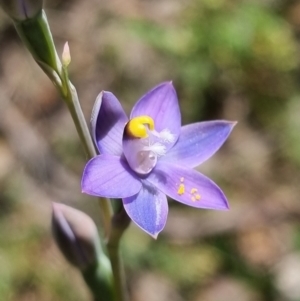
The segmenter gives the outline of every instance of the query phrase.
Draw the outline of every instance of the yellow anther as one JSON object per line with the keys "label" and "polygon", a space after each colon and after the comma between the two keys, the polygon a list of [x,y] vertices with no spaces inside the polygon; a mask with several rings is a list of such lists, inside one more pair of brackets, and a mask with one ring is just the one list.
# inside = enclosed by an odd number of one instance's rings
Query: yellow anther
{"label": "yellow anther", "polygon": [[197,192],[198,190],[196,188],[192,188],[190,192],[192,193],[190,194],[193,194]]}
{"label": "yellow anther", "polygon": [[181,177],[180,180],[180,182],[184,182],[184,177]]}
{"label": "yellow anther", "polygon": [[126,133],[130,136],[136,138],[144,138],[148,137],[147,129],[147,125],[150,130],[154,130],[154,122],[152,118],[148,116],[144,115],[144,116],[135,117],[133,118],[127,123],[126,128]]}
{"label": "yellow anther", "polygon": [[198,191],[198,189],[196,188],[191,188],[190,192],[191,194],[191,199],[193,202],[198,201],[201,199],[201,195],[197,193]]}
{"label": "yellow anther", "polygon": [[178,189],[177,193],[180,195],[184,194],[185,190],[185,188],[184,184],[180,184]]}

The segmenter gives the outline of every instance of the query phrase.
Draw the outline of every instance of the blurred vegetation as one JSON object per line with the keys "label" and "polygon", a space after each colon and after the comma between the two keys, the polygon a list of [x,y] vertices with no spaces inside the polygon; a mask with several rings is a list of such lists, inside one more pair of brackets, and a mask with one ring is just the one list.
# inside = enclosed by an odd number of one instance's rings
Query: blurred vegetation
{"label": "blurred vegetation", "polygon": [[[172,79],[179,95],[184,123],[214,119],[238,120],[238,125],[226,145],[208,162],[198,169],[214,179],[224,190],[231,203],[231,209],[228,213],[199,211],[170,202],[170,217],[166,228],[156,242],[132,225],[122,241],[132,301],[188,300],[193,301],[300,301],[300,199],[300,78],[299,43],[300,21],[300,1],[268,0],[263,1],[229,0],[131,0],[124,3],[120,0],[88,2],[55,0],[47,3],[46,9],[58,48],[68,39],[71,47],[72,61],[70,72],[81,97],[84,111],[88,119],[95,98],[101,89],[113,91],[129,112],[131,106],[145,91],[161,81]],[[0,300],[88,300],[89,294],[76,271],[67,265],[52,242],[50,231],[51,201],[68,203],[89,212],[98,220],[97,204],[85,196],[81,199],[79,183],[85,160],[71,121],[54,90],[25,52],[8,19],[0,15],[0,83],[2,110],[0,114]],[[27,145],[33,138],[44,146],[39,149],[30,149]]]}
{"label": "blurred vegetation", "polygon": [[[194,0],[182,13],[179,22],[168,27],[145,20],[133,20],[130,25],[131,30],[157,50],[168,62],[175,74],[175,80],[180,83],[184,98],[200,104],[200,111],[204,118],[208,112],[201,110],[208,97],[207,93],[227,92],[238,91],[247,94],[251,99],[253,115],[262,122],[265,114],[269,120],[273,112],[283,107],[287,97],[296,92],[292,72],[298,67],[297,43],[294,38],[292,28],[272,6],[267,6],[263,1],[198,1]],[[266,109],[267,113],[263,112],[262,108]]]}

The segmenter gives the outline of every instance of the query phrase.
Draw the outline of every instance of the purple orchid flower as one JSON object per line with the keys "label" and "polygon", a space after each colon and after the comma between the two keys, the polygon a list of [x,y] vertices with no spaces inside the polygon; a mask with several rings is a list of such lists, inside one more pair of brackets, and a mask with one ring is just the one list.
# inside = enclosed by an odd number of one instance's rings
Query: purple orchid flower
{"label": "purple orchid flower", "polygon": [[155,238],[164,227],[166,223],[168,211],[168,204],[166,195],[177,201],[192,207],[209,209],[224,210],[228,209],[227,199],[219,187],[211,180],[193,169],[212,156],[226,140],[236,123],[222,120],[202,122],[181,126],[181,115],[176,92],[171,82],[165,82],[155,87],[141,98],[133,107],[129,120],[118,100],[112,93],[104,91],[100,93],[94,106],[91,122],[93,138],[100,154],[89,161],[84,170],[82,180],[82,191],[91,195],[110,198],[121,198],[125,209],[129,217],[143,230]]}

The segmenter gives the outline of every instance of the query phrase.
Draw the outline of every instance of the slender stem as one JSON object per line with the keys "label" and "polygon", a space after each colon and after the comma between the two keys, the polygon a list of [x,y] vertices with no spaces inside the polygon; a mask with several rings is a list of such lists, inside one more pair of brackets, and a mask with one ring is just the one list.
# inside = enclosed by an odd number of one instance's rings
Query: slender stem
{"label": "slender stem", "polygon": [[86,283],[89,287],[93,293],[94,297],[94,301],[116,301],[116,294],[114,286],[115,286],[113,276],[111,269],[111,265],[109,260],[104,253],[100,253],[98,257],[96,262],[85,269],[82,273],[84,279],[85,279]]}
{"label": "slender stem", "polygon": [[[112,204],[105,198],[103,198],[98,201],[101,209],[102,218],[105,236],[105,240],[107,247],[108,254],[111,264],[114,280],[116,301],[129,301],[126,285],[124,269],[119,249],[120,240],[130,221],[122,205],[113,216]],[[61,93],[68,107],[83,145],[89,158],[94,157],[97,153],[96,149],[91,138],[80,104],[76,90],[68,78],[67,69],[63,67],[62,78],[62,86]]]}
{"label": "slender stem", "polygon": [[[114,279],[115,295],[116,301],[129,301],[125,278],[124,268],[120,252],[120,240],[123,234],[130,222],[130,220],[123,207],[120,202],[120,205],[113,216],[112,204],[105,198],[99,199],[99,204],[101,208],[101,217],[103,222],[105,241],[106,243],[108,254],[111,264]],[[62,78],[62,87],[61,91],[62,95],[65,100],[70,112],[82,143],[89,158],[94,157],[97,153],[96,149],[91,138],[80,104],[76,90],[68,78],[67,69],[63,67]]]}
{"label": "slender stem", "polygon": [[[128,301],[129,299],[128,292],[126,286],[126,281],[123,263],[120,251],[120,241],[123,234],[130,222],[130,220],[121,204],[117,210],[117,212],[113,215],[112,205],[106,198],[100,198],[99,203],[101,211],[105,235],[108,254],[111,263],[114,280],[116,301]],[[67,79],[67,94],[66,101],[80,138],[88,156],[90,158],[94,157],[97,153],[84,118],[80,105],[75,87]],[[120,203],[120,200],[116,201]]]}
{"label": "slender stem", "polygon": [[[90,135],[88,127],[86,123],[85,118],[83,114],[75,87],[71,83],[67,78],[66,81],[66,94],[65,99],[80,138],[82,144],[88,157],[91,158],[97,155],[97,152]],[[101,209],[101,219],[103,223],[104,233],[105,238],[107,239],[110,233],[111,221],[112,216],[113,212],[111,204],[108,199],[104,198],[99,198],[99,205]]]}
{"label": "slender stem", "polygon": [[126,286],[125,275],[122,258],[121,257],[119,246],[119,242],[114,243],[116,244],[110,244],[110,243],[107,245],[109,257],[110,257],[112,267],[112,271],[114,276],[115,287],[116,291],[115,290],[116,296],[116,300],[121,301],[128,301],[129,299]]}
{"label": "slender stem", "polygon": [[[126,285],[124,268],[120,252],[120,241],[123,234],[130,222],[130,220],[123,207],[121,205],[113,216],[111,202],[104,198],[100,198],[99,203],[101,208],[101,212],[105,236],[107,243],[107,249],[111,264],[114,277],[116,300],[121,301],[129,301]],[[80,105],[75,87],[68,80],[68,85],[67,90],[68,90],[66,102],[74,122],[80,138],[86,152],[90,158],[94,157],[97,153],[83,115]]]}
{"label": "slender stem", "polygon": [[129,218],[122,205],[121,210],[115,214],[112,220],[112,227],[111,234],[107,243],[107,248],[111,262],[114,278],[116,290],[116,300],[121,301],[128,301],[129,297],[127,292],[124,268],[119,246],[121,238],[124,232],[128,226],[130,222]]}
{"label": "slender stem", "polygon": [[66,102],[74,122],[79,136],[82,144],[85,150],[85,151],[89,158],[95,157],[97,154],[86,123],[85,118],[81,109],[81,108],[76,90],[74,86],[70,83],[70,93],[66,94],[68,98]]}

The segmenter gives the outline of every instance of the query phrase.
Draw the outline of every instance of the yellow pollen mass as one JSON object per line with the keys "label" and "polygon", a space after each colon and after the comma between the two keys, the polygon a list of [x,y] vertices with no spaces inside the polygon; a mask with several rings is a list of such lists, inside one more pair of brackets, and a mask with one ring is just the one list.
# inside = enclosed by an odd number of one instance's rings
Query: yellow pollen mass
{"label": "yellow pollen mass", "polygon": [[178,189],[177,193],[180,195],[184,194],[185,190],[185,188],[184,184],[180,184]]}
{"label": "yellow pollen mass", "polygon": [[191,194],[191,199],[193,202],[198,201],[201,199],[201,195],[197,193],[198,191],[198,189],[196,188],[191,188],[190,192]]}
{"label": "yellow pollen mass", "polygon": [[198,190],[196,188],[192,188],[190,192],[192,193],[190,194],[193,194],[197,192]]}
{"label": "yellow pollen mass", "polygon": [[154,130],[154,120],[149,116],[145,115],[143,116],[135,117],[130,120],[127,124],[125,129],[127,134],[132,137],[137,138],[147,138],[148,136],[147,129],[147,125],[150,130]]}

